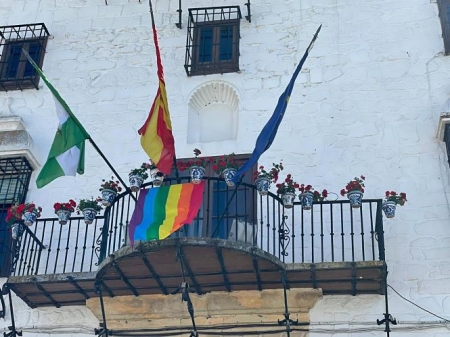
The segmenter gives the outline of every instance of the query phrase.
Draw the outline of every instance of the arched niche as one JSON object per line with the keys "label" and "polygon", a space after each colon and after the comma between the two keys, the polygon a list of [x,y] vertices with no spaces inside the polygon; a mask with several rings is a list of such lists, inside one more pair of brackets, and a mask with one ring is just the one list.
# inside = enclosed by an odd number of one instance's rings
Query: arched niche
{"label": "arched niche", "polygon": [[221,81],[215,81],[200,86],[194,90],[189,101],[188,109],[188,123],[187,142],[190,143],[223,141],[236,139],[237,135],[237,126],[239,99],[236,89],[229,84]]}

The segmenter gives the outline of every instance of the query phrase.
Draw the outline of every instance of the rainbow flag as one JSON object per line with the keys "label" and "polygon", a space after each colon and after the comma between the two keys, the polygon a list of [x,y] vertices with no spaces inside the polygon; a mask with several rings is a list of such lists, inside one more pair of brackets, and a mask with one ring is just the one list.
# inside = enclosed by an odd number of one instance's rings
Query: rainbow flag
{"label": "rainbow flag", "polygon": [[175,155],[175,148],[170,116],[165,85],[163,70],[155,26],[153,24],[153,34],[155,45],[157,60],[157,71],[159,82],[158,90],[147,119],[144,124],[137,132],[141,137],[140,141],[142,147],[159,170],[166,175],[170,175]]}
{"label": "rainbow flag", "polygon": [[199,184],[190,183],[173,185],[141,190],[139,196],[137,204],[132,216],[129,226],[129,233],[132,246],[136,240],[145,241],[163,239],[179,229],[185,224],[191,224],[198,212],[202,203],[204,187],[204,181]]}

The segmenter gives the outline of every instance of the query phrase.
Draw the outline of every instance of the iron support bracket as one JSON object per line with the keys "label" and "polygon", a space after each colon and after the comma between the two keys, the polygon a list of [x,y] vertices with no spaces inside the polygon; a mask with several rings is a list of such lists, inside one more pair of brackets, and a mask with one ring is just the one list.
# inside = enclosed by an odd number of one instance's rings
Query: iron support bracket
{"label": "iron support bracket", "polygon": [[108,336],[112,335],[112,331],[107,328],[105,311],[103,298],[102,293],[102,286],[100,281],[96,281],[95,284],[95,292],[99,295],[101,308],[102,318],[103,322],[98,323],[100,327],[99,329],[95,328],[94,331],[95,335],[108,337]]}
{"label": "iron support bracket", "polygon": [[[182,13],[181,4],[181,0],[179,0],[179,7],[177,11],[178,15],[178,23],[175,24],[177,28],[182,29]],[[175,167],[176,168],[177,168],[176,164]],[[177,171],[178,173],[178,170]]]}
{"label": "iron support bracket", "polygon": [[247,8],[247,15],[245,17],[248,21],[249,22],[251,23],[251,5],[250,0],[247,1],[249,2],[245,3],[245,5]]}
{"label": "iron support bracket", "polygon": [[9,332],[4,332],[3,335],[5,337],[11,337],[22,336],[22,331],[18,331],[16,330],[12,300],[11,291],[7,282],[3,286],[1,294],[2,294],[2,306],[4,306],[3,296],[4,294],[8,294],[9,300],[9,304],[11,316],[11,325],[7,328],[11,331]]}

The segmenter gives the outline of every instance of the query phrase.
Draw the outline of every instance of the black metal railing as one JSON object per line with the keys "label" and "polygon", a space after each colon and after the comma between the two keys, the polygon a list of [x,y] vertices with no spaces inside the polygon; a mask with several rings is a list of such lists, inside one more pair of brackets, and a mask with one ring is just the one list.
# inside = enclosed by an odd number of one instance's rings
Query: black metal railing
{"label": "black metal railing", "polygon": [[[312,210],[303,210],[299,201],[295,202],[293,208],[285,209],[280,198],[270,192],[267,196],[260,196],[253,185],[242,183],[237,188],[229,187],[219,178],[206,178],[203,204],[193,223],[184,226],[170,237],[207,237],[235,241],[237,247],[241,244],[252,245],[277,257],[286,263],[350,262],[384,260],[384,247],[383,224],[380,199],[363,200],[361,208],[351,208],[348,200],[324,201],[313,204]],[[72,217],[67,225],[61,226],[56,218],[48,219],[38,219],[37,224],[29,228],[36,242],[30,251],[27,245],[27,236],[23,236],[19,249],[20,253],[14,275],[44,274],[95,271],[99,263],[112,253],[129,244],[128,234],[130,221],[135,207],[135,200],[129,191],[118,196],[111,207],[107,208],[103,215],[97,217],[93,224],[86,225],[81,217]],[[165,184],[188,183],[189,178],[165,179]],[[151,183],[147,183],[143,188],[152,188]]]}

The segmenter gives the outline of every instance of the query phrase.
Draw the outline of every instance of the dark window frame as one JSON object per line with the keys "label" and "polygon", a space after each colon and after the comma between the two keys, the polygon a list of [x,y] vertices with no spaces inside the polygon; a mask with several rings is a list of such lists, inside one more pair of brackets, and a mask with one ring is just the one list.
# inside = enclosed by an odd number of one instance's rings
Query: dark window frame
{"label": "dark window frame", "polygon": [[47,29],[43,23],[35,24],[11,26],[4,26],[0,27],[0,35],[1,39],[0,46],[0,91],[20,90],[38,88],[40,78],[25,56],[22,52],[22,48],[27,51],[39,67],[42,68],[46,50],[49,34]]}
{"label": "dark window frame", "polygon": [[[205,75],[217,73],[226,73],[239,71],[239,20],[227,20],[229,21],[224,21],[209,23],[201,23],[197,24],[194,30],[194,36],[193,55],[191,72],[191,76],[200,75]],[[232,36],[231,41],[225,46],[229,49],[231,45],[231,57],[223,60],[221,60],[221,34],[223,30],[232,28]],[[212,31],[212,41],[210,49],[211,57],[211,61],[202,60],[202,49],[206,48],[205,43],[201,42],[203,32],[210,28]]]}
{"label": "dark window frame", "polygon": [[[186,55],[185,62],[185,69],[188,76],[230,73],[239,71],[239,58],[240,24],[241,14],[238,6],[225,6],[223,7],[199,8],[189,9],[189,19],[187,33]],[[209,39],[202,40],[204,37],[202,33],[211,32]]]}
{"label": "dark window frame", "polygon": [[4,158],[0,159],[0,277],[8,277],[11,273],[13,253],[13,241],[11,238],[9,226],[5,221],[8,208],[15,203],[25,203],[27,193],[33,170],[28,160],[24,157],[12,157],[10,158]]}
{"label": "dark window frame", "polygon": [[442,31],[443,42],[444,42],[445,55],[450,55],[450,0],[437,0],[437,2]]}

